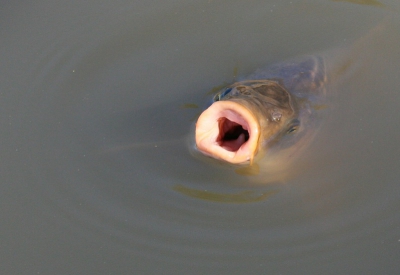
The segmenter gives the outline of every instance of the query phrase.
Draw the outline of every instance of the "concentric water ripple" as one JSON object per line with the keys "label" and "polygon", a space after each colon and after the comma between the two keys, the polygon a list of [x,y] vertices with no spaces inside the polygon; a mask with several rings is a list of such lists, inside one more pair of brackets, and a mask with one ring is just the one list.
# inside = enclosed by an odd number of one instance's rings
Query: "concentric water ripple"
{"label": "concentric water ripple", "polygon": [[[389,60],[400,57],[397,49],[391,46],[399,39],[395,23],[388,24],[380,37],[387,43],[378,47],[378,54],[364,61],[367,65],[339,87],[338,96],[332,104],[332,115],[326,120],[316,141],[293,168],[304,172],[284,182],[254,183],[252,176],[237,175],[233,169],[208,163],[193,157],[187,144],[193,123],[200,109],[181,108],[186,104],[202,105],[206,100],[205,93],[213,87],[231,79],[236,60],[231,60],[232,53],[242,53],[244,62],[247,51],[237,51],[242,38],[232,35],[235,30],[227,27],[229,23],[220,24],[228,33],[212,34],[212,42],[202,40],[210,30],[198,25],[206,20],[190,7],[171,3],[166,7],[157,7],[131,5],[100,10],[90,18],[72,23],[66,32],[34,45],[20,88],[26,88],[3,111],[9,118],[9,151],[19,151],[14,158],[24,172],[21,182],[26,189],[22,192],[36,203],[38,220],[49,228],[57,228],[62,235],[82,240],[85,246],[94,245],[97,254],[99,247],[128,255],[141,266],[151,266],[153,262],[169,267],[176,265],[196,273],[207,271],[239,273],[244,270],[262,271],[269,267],[275,272],[278,267],[293,273],[293,266],[312,267],[307,270],[322,271],[326,266],[334,269],[336,260],[348,264],[353,256],[370,249],[367,259],[386,248],[389,252],[398,251],[400,236],[398,146],[399,131],[396,126],[399,97],[393,86],[399,71]],[[213,43],[221,59],[210,68],[210,61],[202,63],[200,57],[208,43]],[[193,14],[200,36],[189,28],[176,28],[189,18]],[[228,36],[236,39],[223,55],[222,46]],[[170,14],[189,12],[178,20]],[[230,13],[218,5],[217,10],[226,15]],[[364,258],[359,255],[354,261],[359,265]],[[137,17],[129,16],[138,9],[142,11]],[[21,111],[11,116],[13,107]],[[253,43],[262,45],[265,38]],[[158,18],[157,24],[147,18]]]}

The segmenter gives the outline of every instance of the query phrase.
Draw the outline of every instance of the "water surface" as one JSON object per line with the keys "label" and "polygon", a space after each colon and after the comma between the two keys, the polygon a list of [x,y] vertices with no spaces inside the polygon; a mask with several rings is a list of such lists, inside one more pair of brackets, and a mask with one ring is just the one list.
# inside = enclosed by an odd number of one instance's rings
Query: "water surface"
{"label": "water surface", "polygon": [[[399,131],[400,19],[397,1],[258,1],[149,1],[138,3],[120,0],[112,2],[80,2],[42,1],[6,4],[1,10],[0,82],[1,114],[1,224],[0,231],[2,273],[7,274],[276,274],[394,274],[399,270],[400,242]],[[194,119],[207,103],[207,92],[219,85],[233,81],[236,76],[246,76],[258,68],[301,55],[322,53],[332,62],[353,52],[352,70],[331,85],[330,104],[315,140],[286,173],[295,175],[285,180],[264,182],[260,177],[242,175],[230,167],[196,158],[190,152]]]}

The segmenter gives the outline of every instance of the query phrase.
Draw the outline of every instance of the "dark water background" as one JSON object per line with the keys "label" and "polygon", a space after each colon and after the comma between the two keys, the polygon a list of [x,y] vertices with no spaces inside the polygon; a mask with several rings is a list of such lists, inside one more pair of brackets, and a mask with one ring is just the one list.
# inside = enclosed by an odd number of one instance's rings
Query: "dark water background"
{"label": "dark water background", "polygon": [[[0,178],[0,274],[397,274],[400,267],[400,111],[400,4],[396,1],[134,1],[20,1],[4,4],[0,9],[0,147],[1,155]],[[264,183],[260,177],[238,175],[231,168],[201,161],[190,154],[190,133],[193,122],[201,108],[181,108],[188,103],[202,106],[206,101],[205,93],[225,82],[231,82],[235,74],[243,76],[262,66],[301,55],[323,52],[332,48],[340,48],[339,54],[354,56],[352,73],[335,82],[329,111],[315,140],[292,169],[303,171],[285,182]],[[326,56],[334,63],[337,56],[330,56]]]}

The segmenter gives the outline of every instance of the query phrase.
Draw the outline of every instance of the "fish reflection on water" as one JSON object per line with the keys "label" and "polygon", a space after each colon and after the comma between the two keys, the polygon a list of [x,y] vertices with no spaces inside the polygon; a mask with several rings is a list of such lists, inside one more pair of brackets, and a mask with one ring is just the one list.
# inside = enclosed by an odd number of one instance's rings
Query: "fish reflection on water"
{"label": "fish reflection on water", "polygon": [[181,185],[174,185],[173,189],[187,196],[195,198],[214,202],[227,203],[250,203],[262,201],[274,195],[279,191],[276,190],[264,191],[261,193],[257,192],[254,190],[245,190],[235,193],[219,193],[208,190],[199,190]]}

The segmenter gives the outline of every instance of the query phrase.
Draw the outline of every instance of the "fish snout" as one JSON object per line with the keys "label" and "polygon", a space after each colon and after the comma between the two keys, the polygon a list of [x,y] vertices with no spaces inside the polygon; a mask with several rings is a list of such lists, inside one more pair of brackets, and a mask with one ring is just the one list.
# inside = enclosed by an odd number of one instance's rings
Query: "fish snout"
{"label": "fish snout", "polygon": [[206,155],[235,164],[251,163],[255,156],[259,146],[260,126],[257,118],[249,108],[235,101],[225,100],[215,102],[201,114],[196,124],[196,130],[195,134],[196,144],[199,151]]}

